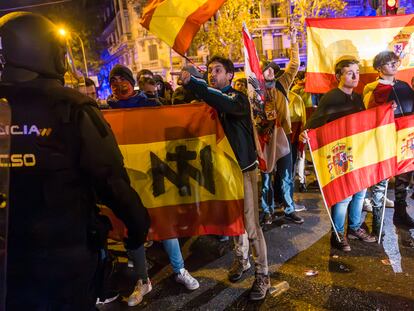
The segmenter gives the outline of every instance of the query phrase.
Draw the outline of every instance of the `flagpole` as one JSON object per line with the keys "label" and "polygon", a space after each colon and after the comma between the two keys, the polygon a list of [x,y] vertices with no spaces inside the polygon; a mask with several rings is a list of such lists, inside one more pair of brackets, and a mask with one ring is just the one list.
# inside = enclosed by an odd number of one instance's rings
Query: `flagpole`
{"label": "flagpole", "polygon": [[[328,207],[326,201],[324,193],[320,185],[318,172],[317,171],[316,166],[314,170],[315,172],[315,173],[318,183],[322,196],[325,208],[326,208],[328,215],[332,225],[334,231],[337,237],[338,241],[342,242],[341,241],[341,238],[340,238],[332,218]],[[307,138],[308,148],[309,148],[312,161],[313,164],[316,164],[315,163],[309,137]]]}
{"label": "flagpole", "polygon": [[386,202],[387,196],[387,192],[389,180],[388,179],[385,188],[385,190],[383,204],[381,220],[381,224],[380,229],[378,240],[378,244],[381,244],[381,239],[383,227],[384,218],[385,214]]}
{"label": "flagpole", "polygon": [[198,71],[202,73],[204,72],[201,67],[200,67],[197,65],[189,58],[184,54],[183,54],[176,52],[180,55],[187,61],[191,63]]}

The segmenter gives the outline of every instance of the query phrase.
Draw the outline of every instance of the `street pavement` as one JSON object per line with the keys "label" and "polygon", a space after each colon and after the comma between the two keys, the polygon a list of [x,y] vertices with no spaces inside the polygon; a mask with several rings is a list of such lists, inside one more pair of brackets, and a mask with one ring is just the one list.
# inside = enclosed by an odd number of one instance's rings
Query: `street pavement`
{"label": "street pavement", "polygon": [[[120,256],[120,261],[114,282],[121,295],[115,302],[98,306],[100,310],[116,311],[121,310],[358,310],[414,310],[414,230],[396,229],[392,222],[393,209],[386,209],[384,227],[385,235],[383,244],[350,241],[352,252],[346,253],[332,249],[329,244],[330,234],[330,220],[322,202],[320,194],[316,191],[302,194],[295,194],[297,201],[306,205],[308,210],[300,213],[305,219],[305,223],[301,225],[286,222],[281,218],[263,229],[267,243],[270,273],[272,285],[276,285],[283,281],[289,282],[289,289],[281,294],[269,295],[265,300],[258,302],[248,302],[248,292],[254,279],[253,268],[237,283],[230,283],[227,279],[227,270],[232,261],[231,242],[218,242],[217,237],[206,236],[180,240],[186,267],[199,281],[201,287],[193,292],[174,282],[173,273],[161,244],[157,243],[147,249],[147,255],[152,266],[149,272],[154,289],[145,296],[143,302],[135,307],[127,307],[126,299],[134,286],[135,277],[133,269],[127,267],[125,255],[121,245],[115,243],[111,246]],[[409,213],[414,217],[414,201],[410,200]],[[316,270],[316,276],[305,276],[307,270]],[[373,216],[365,215],[369,226]],[[388,197],[394,198],[391,190]]]}

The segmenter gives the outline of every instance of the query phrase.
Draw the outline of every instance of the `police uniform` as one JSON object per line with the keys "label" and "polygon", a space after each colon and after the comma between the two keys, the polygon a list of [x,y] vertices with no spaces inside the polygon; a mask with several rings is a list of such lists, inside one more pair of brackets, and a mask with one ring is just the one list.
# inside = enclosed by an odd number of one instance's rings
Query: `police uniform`
{"label": "police uniform", "polygon": [[96,301],[95,282],[98,260],[98,251],[102,238],[99,234],[100,224],[96,206],[98,199],[112,209],[128,228],[127,248],[136,249],[145,241],[149,226],[149,216],[138,195],[131,187],[120,152],[112,132],[92,100],[76,91],[62,86],[63,72],[58,69],[55,73],[34,71],[30,66],[20,66],[14,71],[15,61],[10,57],[9,63],[7,57],[7,42],[12,46],[13,31],[18,32],[28,29],[29,35],[35,36],[43,30],[56,28],[53,24],[43,17],[30,13],[21,13],[11,17],[7,15],[0,20],[0,32],[5,60],[5,66],[0,87],[0,96],[7,98],[10,104],[12,117],[11,124],[1,130],[11,138],[10,155],[1,155],[0,166],[10,168],[10,189],[9,212],[7,310],[94,310]]}

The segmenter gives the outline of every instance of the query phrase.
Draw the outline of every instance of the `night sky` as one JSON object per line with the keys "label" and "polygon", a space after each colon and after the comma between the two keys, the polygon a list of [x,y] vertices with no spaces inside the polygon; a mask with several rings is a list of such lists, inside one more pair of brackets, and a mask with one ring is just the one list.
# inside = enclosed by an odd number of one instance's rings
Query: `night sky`
{"label": "night sky", "polygon": [[58,4],[64,3],[67,5],[80,5],[84,7],[91,7],[103,2],[98,0],[0,0],[0,12],[5,13],[10,12],[14,10],[29,10],[33,8],[49,7]]}

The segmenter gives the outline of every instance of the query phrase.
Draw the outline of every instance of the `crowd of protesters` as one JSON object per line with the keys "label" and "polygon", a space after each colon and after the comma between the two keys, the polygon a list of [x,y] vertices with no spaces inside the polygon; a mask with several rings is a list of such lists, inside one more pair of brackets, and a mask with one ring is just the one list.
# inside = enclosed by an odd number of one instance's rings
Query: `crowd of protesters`
{"label": "crowd of protesters", "polygon": [[[298,180],[296,191],[307,192],[305,172],[305,150],[299,146],[307,140],[306,129],[316,128],[344,116],[393,101],[396,117],[412,113],[414,108],[414,92],[406,83],[395,79],[400,59],[392,52],[381,52],[374,59],[373,66],[378,72],[378,79],[365,87],[363,97],[353,91],[359,82],[359,61],[351,56],[337,59],[334,70],[338,86],[325,94],[315,103],[313,95],[304,91],[305,71],[299,71],[298,49],[293,30],[290,62],[284,71],[274,62],[262,62],[262,69],[266,84],[265,119],[252,123],[248,92],[247,78],[233,79],[235,71],[233,64],[230,60],[220,56],[213,56],[206,65],[208,73],[204,75],[192,66],[184,67],[178,79],[179,86],[174,90],[162,78],[145,69],[138,72],[136,85],[132,72],[125,66],[117,65],[112,69],[109,78],[112,94],[107,101],[110,108],[142,107],[183,104],[188,104],[201,101],[206,103],[216,110],[220,121],[239,162],[244,182],[244,212],[245,234],[234,238],[234,261],[228,272],[230,282],[237,282],[251,266],[249,259],[249,244],[252,248],[255,262],[255,279],[250,291],[250,300],[260,300],[264,298],[270,287],[267,258],[267,246],[261,227],[272,223],[276,217],[276,209],[283,210],[285,219],[300,225],[305,220],[297,213],[307,208],[294,202],[294,180]],[[367,188],[358,192],[331,207],[331,214],[334,226],[331,238],[331,246],[345,252],[352,251],[347,239],[356,239],[370,243],[381,239],[379,229],[388,180],[384,180],[371,188],[371,199],[367,193]],[[289,153],[280,158],[270,160],[271,168],[259,174],[254,131],[272,133],[276,125],[280,126],[288,138]],[[198,288],[198,282],[185,270],[177,238],[163,242],[178,282],[190,289]],[[395,188],[396,193],[394,223],[414,228],[414,221],[406,212],[407,204],[405,200],[411,172],[396,177]],[[128,301],[129,306],[139,304],[152,287],[146,271],[145,260],[145,251],[142,246],[138,255],[129,253],[134,259],[134,267],[140,272],[136,286]],[[372,206],[373,217],[372,234],[368,230],[368,226],[360,220],[365,199]],[[261,176],[261,189],[258,189],[258,176]]]}
{"label": "crowd of protesters", "polygon": [[[251,266],[249,259],[249,245],[251,245],[255,261],[255,279],[250,292],[250,299],[255,300],[263,299],[270,287],[267,259],[267,247],[261,226],[271,224],[276,217],[276,210],[284,209],[285,219],[300,225],[305,220],[297,213],[307,208],[294,202],[294,180],[298,179],[296,191],[307,192],[305,172],[305,150],[299,146],[307,140],[306,129],[316,128],[344,116],[393,101],[396,117],[412,113],[414,108],[414,92],[407,83],[394,79],[400,60],[393,52],[381,52],[374,59],[373,66],[378,72],[378,79],[365,87],[363,97],[353,91],[359,82],[359,61],[352,57],[342,57],[336,61],[334,71],[338,86],[322,96],[318,102],[314,104],[313,95],[304,91],[305,71],[299,71],[299,61],[297,43],[292,39],[291,59],[284,71],[274,62],[262,62],[262,69],[266,84],[266,118],[257,122],[252,122],[248,93],[248,85],[246,77],[233,81],[235,70],[230,60],[220,56],[213,56],[207,64],[207,76],[192,66],[184,67],[178,79],[179,86],[174,90],[162,78],[145,69],[138,72],[136,84],[131,70],[124,66],[116,64],[108,77],[113,94],[106,100],[110,108],[123,108],[186,104],[203,101],[216,110],[221,123],[239,162],[244,182],[244,211],[246,234],[233,238],[234,248],[234,261],[228,272],[229,280],[236,283]],[[331,238],[331,246],[345,252],[352,251],[347,239],[358,239],[364,242],[372,243],[380,239],[379,233],[383,204],[386,197],[385,191],[388,180],[384,180],[371,188],[371,199],[367,194],[367,188],[358,192],[331,207],[331,214],[334,226]],[[273,159],[271,169],[258,174],[254,131],[272,133],[276,125],[280,125],[289,140],[289,153],[278,159]],[[198,282],[185,270],[177,238],[163,242],[178,282],[183,283],[189,290],[198,288]],[[394,223],[414,228],[414,221],[406,212],[406,196],[411,172],[396,177],[395,188],[396,193]],[[152,287],[146,271],[144,247],[138,253],[130,254],[140,277],[128,301],[129,306],[139,304]],[[361,221],[364,200],[372,205],[373,218],[372,233],[368,232],[368,226]],[[261,189],[256,188],[260,177]],[[292,38],[296,38],[296,32],[292,32]]]}

